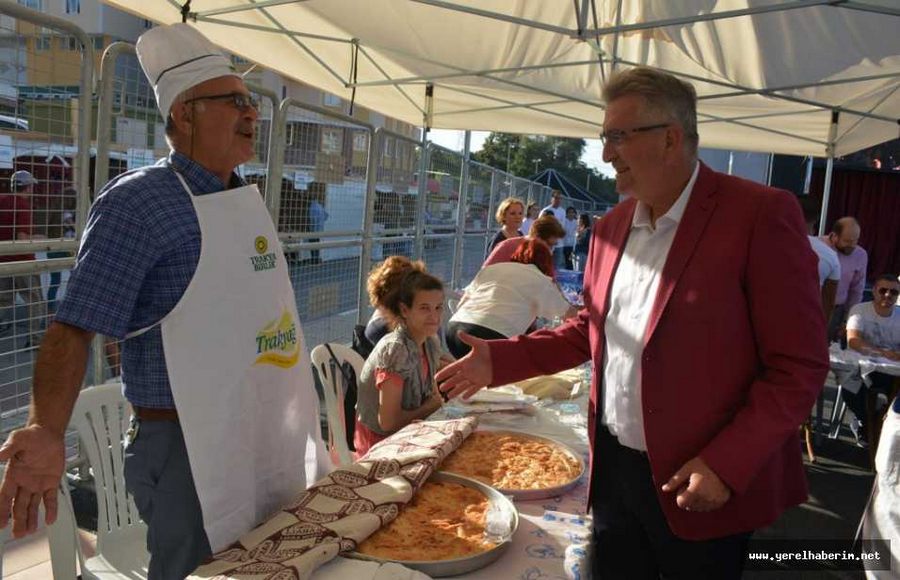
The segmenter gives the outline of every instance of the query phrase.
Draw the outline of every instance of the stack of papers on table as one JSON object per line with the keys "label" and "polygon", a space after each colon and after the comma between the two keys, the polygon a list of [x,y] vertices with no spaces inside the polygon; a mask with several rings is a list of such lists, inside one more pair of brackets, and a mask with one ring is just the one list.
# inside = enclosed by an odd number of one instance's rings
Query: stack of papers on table
{"label": "stack of papers on table", "polygon": [[483,389],[467,400],[456,399],[451,402],[448,410],[450,416],[460,416],[496,412],[506,412],[530,414],[534,413],[533,403],[538,401],[537,397],[524,394],[521,389],[512,384],[495,388]]}

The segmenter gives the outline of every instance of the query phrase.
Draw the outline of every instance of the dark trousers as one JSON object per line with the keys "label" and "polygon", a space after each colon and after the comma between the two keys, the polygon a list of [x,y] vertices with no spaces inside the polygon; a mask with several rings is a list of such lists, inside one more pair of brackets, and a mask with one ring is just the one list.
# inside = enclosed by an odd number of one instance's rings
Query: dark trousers
{"label": "dark trousers", "polygon": [[592,570],[594,580],[618,579],[714,579],[719,580],[740,579],[750,533],[746,533],[703,541],[689,541],[678,538],[671,531],[660,507],[646,454],[620,445],[604,426],[598,426],[594,452],[600,464],[593,474],[594,488],[591,506],[594,524],[594,550]]}
{"label": "dark trousers", "polygon": [[458,359],[468,354],[471,348],[457,337],[457,332],[461,330],[473,336],[487,340],[500,339],[509,338],[502,334],[486,327],[468,323],[451,321],[448,325],[445,337],[448,349],[453,356]]}
{"label": "dark trousers", "polygon": [[574,246],[563,246],[563,254],[564,258],[565,268],[569,270],[574,270],[573,256]]}
{"label": "dark trousers", "polygon": [[141,518],[148,526],[147,545],[150,556],[148,580],[168,580],[185,578],[212,553],[204,528],[201,509],[190,468],[183,434],[179,423],[175,421],[142,421],[132,418],[132,429],[136,429],[136,434],[126,446],[124,463],[126,489],[132,494]]}
{"label": "dark trousers", "polygon": [[890,393],[893,381],[893,377],[883,373],[875,372],[868,376],[872,383],[871,386],[862,385],[858,393],[852,393],[847,390],[842,390],[842,396],[853,413],[861,423],[866,424],[868,415],[867,410],[867,398],[881,393],[885,395],[890,401]]}

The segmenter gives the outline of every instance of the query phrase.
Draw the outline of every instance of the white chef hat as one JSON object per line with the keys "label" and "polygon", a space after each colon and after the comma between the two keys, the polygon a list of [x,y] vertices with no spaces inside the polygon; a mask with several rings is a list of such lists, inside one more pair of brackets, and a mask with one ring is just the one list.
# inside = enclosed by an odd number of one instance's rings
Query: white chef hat
{"label": "white chef hat", "polygon": [[174,99],[183,92],[203,82],[224,76],[240,76],[235,70],[229,58],[197,30],[186,22],[155,27],[141,35],[136,44],[136,51],[143,70],[154,89],[158,105],[163,117],[167,117]]}

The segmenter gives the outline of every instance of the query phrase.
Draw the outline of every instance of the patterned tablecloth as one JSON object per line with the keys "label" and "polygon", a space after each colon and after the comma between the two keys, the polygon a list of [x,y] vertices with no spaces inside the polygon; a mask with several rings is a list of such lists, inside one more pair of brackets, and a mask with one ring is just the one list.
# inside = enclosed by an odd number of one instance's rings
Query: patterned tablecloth
{"label": "patterned tablecloth", "polygon": [[[354,550],[357,544],[397,516],[401,507],[409,501],[443,458],[456,449],[475,427],[477,421],[471,417],[453,420],[414,423],[378,444],[359,462],[336,470],[298,495],[295,501],[249,532],[227,549],[215,554],[211,562],[199,567],[190,578],[273,580],[305,580],[320,566],[340,553]],[[358,575],[352,580],[365,580]]]}

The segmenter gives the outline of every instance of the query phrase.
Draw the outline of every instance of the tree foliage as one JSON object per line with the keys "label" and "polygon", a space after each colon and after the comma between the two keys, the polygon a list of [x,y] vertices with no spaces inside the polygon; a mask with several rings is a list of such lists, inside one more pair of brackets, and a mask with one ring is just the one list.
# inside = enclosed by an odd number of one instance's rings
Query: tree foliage
{"label": "tree foliage", "polygon": [[576,184],[587,189],[596,196],[611,202],[616,202],[614,180],[607,178],[595,170],[586,166],[581,160],[586,144],[584,139],[511,134],[492,132],[486,140],[481,150],[472,155],[475,160],[508,172],[516,176],[528,178],[545,169],[555,169]]}

